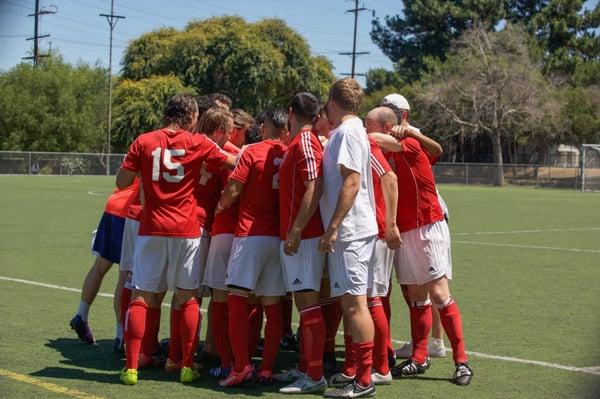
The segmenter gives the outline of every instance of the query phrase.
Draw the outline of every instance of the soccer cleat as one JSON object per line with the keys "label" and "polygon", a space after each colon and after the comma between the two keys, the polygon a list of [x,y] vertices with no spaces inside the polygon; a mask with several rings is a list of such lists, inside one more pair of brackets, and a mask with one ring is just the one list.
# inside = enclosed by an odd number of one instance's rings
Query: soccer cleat
{"label": "soccer cleat", "polygon": [[388,372],[388,373],[384,375],[377,372],[373,370],[371,376],[371,380],[373,381],[374,385],[389,385],[391,384],[393,380],[391,372]]}
{"label": "soccer cleat", "polygon": [[305,377],[306,375],[302,372],[296,368],[293,368],[282,373],[278,373],[273,375],[273,379],[280,382],[285,382],[290,383],[296,381]]}
{"label": "soccer cleat", "polygon": [[[441,345],[437,343],[432,339],[428,343],[428,353],[430,357],[439,358],[446,358],[446,349],[444,346],[442,341]],[[413,350],[412,341],[404,344],[395,351],[396,358],[402,358],[407,359],[412,356]]]}
{"label": "soccer cleat", "polygon": [[328,352],[330,353],[325,352],[324,354],[323,361],[323,368],[325,373],[328,374],[334,374],[338,372],[337,361],[336,357],[335,352]]}
{"label": "soccer cleat", "polygon": [[253,379],[255,371],[251,364],[247,364],[241,372],[237,372],[233,369],[226,378],[219,381],[219,385],[222,387],[226,387],[235,386],[241,384],[245,382]]}
{"label": "soccer cleat", "polygon": [[280,341],[280,346],[281,350],[290,351],[298,351],[299,349],[299,342],[296,337],[292,334],[284,336],[283,336]]}
{"label": "soccer cleat", "polygon": [[83,319],[80,315],[76,315],[70,322],[70,326],[77,334],[79,339],[84,342],[90,344],[96,344],[96,341],[89,326],[87,321]]}
{"label": "soccer cleat", "polygon": [[360,386],[356,381],[345,386],[326,393],[325,392],[324,397],[329,398],[355,398],[370,397],[374,396],[376,391],[373,382],[367,387]]}
{"label": "soccer cleat", "polygon": [[355,377],[356,376],[347,376],[342,372],[336,374],[331,377],[329,383],[329,387],[335,388],[339,388],[344,387],[348,385],[354,381]]}
{"label": "soccer cleat", "polygon": [[257,379],[258,383],[262,384],[263,385],[271,385],[273,382],[273,375],[271,371],[265,370],[263,370],[258,373]]}
{"label": "soccer cleat", "polygon": [[135,369],[129,369],[123,368],[121,371],[120,375],[120,379],[123,384],[128,385],[134,385],[137,383],[138,379],[138,371]]}
{"label": "soccer cleat", "polygon": [[191,383],[196,380],[200,378],[200,373],[199,375],[198,371],[191,367],[182,367],[180,371],[180,381],[183,383]]}
{"label": "soccer cleat", "polygon": [[285,394],[303,394],[323,392],[327,387],[327,380],[323,377],[318,381],[313,381],[310,377],[306,376],[299,379],[287,386],[280,389],[279,388],[279,392]]}
{"label": "soccer cleat", "polygon": [[427,358],[423,364],[418,364],[413,359],[409,359],[401,363],[395,367],[391,370],[391,374],[396,377],[403,377],[414,376],[424,374],[426,370],[430,368],[430,360]]}
{"label": "soccer cleat", "polygon": [[454,383],[458,385],[463,386],[469,385],[474,374],[468,363],[458,363],[452,378]]}
{"label": "soccer cleat", "polygon": [[162,367],[165,365],[166,361],[165,357],[158,351],[149,356],[143,353],[139,353],[138,368]]}
{"label": "soccer cleat", "polygon": [[164,370],[169,373],[173,373],[181,371],[182,365],[181,361],[177,362],[172,361],[171,359],[167,358],[166,362],[165,363]]}
{"label": "soccer cleat", "polygon": [[208,372],[209,376],[216,378],[220,380],[225,378],[228,376],[232,369],[231,367],[227,367],[217,366],[218,367],[211,368]]}
{"label": "soccer cleat", "polygon": [[113,352],[116,354],[124,355],[124,342],[121,338],[117,337],[116,336],[113,342]]}

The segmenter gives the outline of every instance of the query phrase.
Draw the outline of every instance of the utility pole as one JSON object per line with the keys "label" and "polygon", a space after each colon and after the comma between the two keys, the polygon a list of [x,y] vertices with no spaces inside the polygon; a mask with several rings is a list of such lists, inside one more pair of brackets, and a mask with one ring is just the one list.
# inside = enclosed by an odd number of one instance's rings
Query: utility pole
{"label": "utility pole", "polygon": [[359,52],[356,51],[357,37],[357,32],[358,16],[360,12],[369,10],[363,6],[364,7],[359,8],[358,4],[358,0],[354,0],[355,4],[355,8],[345,11],[348,13],[354,13],[354,25],[353,44],[353,48],[352,52],[339,52],[340,55],[352,55],[352,66],[350,74],[344,73],[341,75],[351,76],[353,79],[356,76],[366,76],[362,73],[356,73],[355,69],[356,63],[356,57],[359,55],[365,55],[370,53],[365,51]]}
{"label": "utility pole", "polygon": [[119,19],[125,19],[125,16],[115,15],[114,12],[114,0],[111,0],[111,10],[110,14],[98,14],[102,17],[106,17],[108,23],[110,28],[109,60],[109,88],[108,111],[108,120],[107,141],[106,164],[106,174],[110,176],[110,164],[111,142],[112,109],[112,58],[113,36],[113,31]]}
{"label": "utility pole", "polygon": [[49,37],[49,34],[43,35],[39,35],[39,31],[40,15],[55,14],[56,10],[51,11],[42,9],[40,11],[40,0],[35,0],[35,12],[27,16],[34,16],[34,36],[26,39],[27,41],[32,40],[34,47],[32,56],[22,57],[22,59],[27,60],[32,59],[33,61],[34,68],[38,66],[39,60],[41,58],[50,56],[47,54],[40,54],[39,49],[39,39]]}

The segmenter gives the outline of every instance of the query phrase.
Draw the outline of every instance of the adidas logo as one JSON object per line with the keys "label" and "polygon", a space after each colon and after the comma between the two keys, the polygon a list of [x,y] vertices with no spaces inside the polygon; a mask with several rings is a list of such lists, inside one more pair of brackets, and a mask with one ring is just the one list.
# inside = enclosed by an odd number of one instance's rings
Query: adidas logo
{"label": "adidas logo", "polygon": [[292,285],[300,285],[303,283],[297,278],[293,281]]}
{"label": "adidas logo", "polygon": [[334,288],[340,288],[339,284],[336,282],[335,281]]}

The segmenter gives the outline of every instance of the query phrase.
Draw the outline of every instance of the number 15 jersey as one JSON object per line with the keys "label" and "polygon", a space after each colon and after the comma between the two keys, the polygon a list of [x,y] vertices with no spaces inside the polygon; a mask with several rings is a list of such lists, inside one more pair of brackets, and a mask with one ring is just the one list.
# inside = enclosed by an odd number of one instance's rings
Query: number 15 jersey
{"label": "number 15 jersey", "polygon": [[145,204],[140,220],[139,236],[162,236],[186,238],[198,237],[200,229],[196,211],[197,203],[194,193],[200,175],[203,162],[219,167],[227,160],[227,156],[214,142],[203,135],[195,134],[182,130],[174,131],[165,128],[140,135],[131,145],[122,167],[131,171],[140,173],[143,186]]}

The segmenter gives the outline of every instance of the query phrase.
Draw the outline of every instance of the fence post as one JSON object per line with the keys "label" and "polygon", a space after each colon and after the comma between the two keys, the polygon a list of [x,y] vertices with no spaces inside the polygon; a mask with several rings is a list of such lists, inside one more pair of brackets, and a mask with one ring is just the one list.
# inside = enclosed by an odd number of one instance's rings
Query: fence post
{"label": "fence post", "polygon": [[32,172],[31,168],[32,170],[31,155],[31,151],[28,151],[28,172],[26,173],[31,174]]}
{"label": "fence post", "polygon": [[465,164],[465,185],[468,186],[469,184],[469,163]]}

